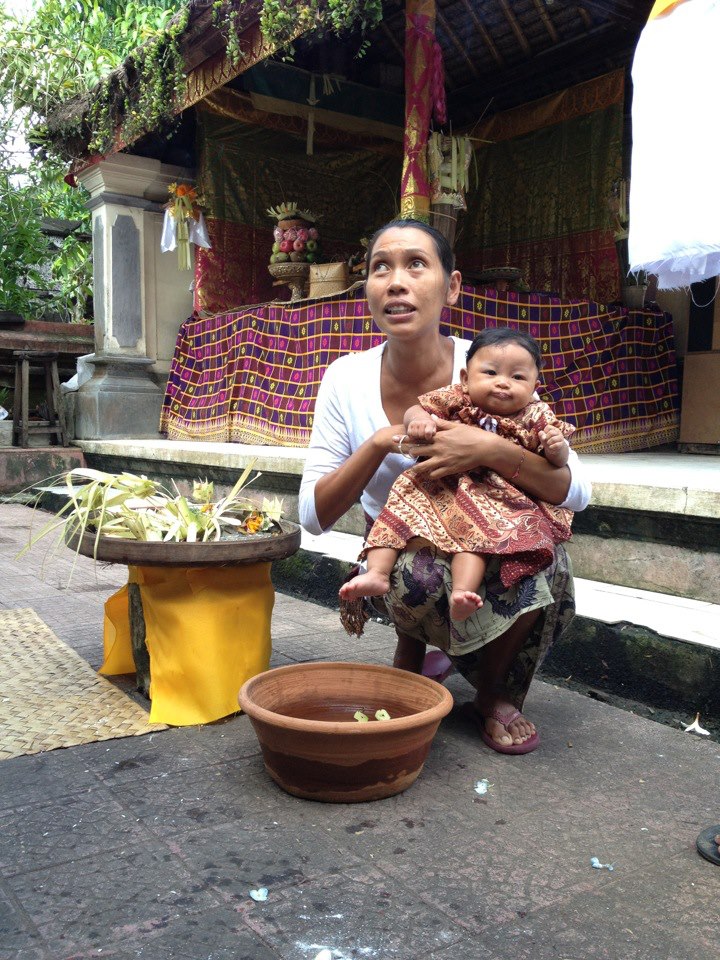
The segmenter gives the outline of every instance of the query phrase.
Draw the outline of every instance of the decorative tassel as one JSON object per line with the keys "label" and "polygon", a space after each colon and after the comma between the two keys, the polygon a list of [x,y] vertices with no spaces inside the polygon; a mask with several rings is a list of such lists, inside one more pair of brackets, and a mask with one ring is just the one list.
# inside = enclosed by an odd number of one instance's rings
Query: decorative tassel
{"label": "decorative tassel", "polygon": [[370,619],[364,597],[351,600],[340,599],[339,610],[341,623],[348,634],[360,637],[364,631],[364,625]]}

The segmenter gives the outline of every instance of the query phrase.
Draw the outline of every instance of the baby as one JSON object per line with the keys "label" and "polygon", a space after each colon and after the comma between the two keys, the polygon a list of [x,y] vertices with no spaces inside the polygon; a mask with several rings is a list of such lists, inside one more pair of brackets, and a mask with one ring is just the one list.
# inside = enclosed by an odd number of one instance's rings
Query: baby
{"label": "baby", "polygon": [[480,591],[490,555],[500,555],[500,577],[505,587],[552,564],[555,545],[570,538],[571,511],[532,498],[512,484],[520,475],[526,450],[540,453],[555,466],[565,466],[569,456],[568,440],[576,428],[557,419],[547,404],[535,398],[542,358],[538,343],[527,334],[508,328],[488,328],[476,336],[468,351],[466,368],[461,371],[461,383],[426,394],[405,413],[404,426],[408,439],[416,444],[431,441],[437,429],[433,416],[474,425],[515,441],[519,445],[517,468],[507,480],[490,469],[433,480],[411,469],[397,477],[385,506],[372,527],[360,559],[366,558],[367,571],[346,582],[339,591],[344,602],[388,593],[391,573],[399,553],[411,539],[419,537],[451,555],[452,588],[449,613],[453,620],[467,620],[483,603]]}

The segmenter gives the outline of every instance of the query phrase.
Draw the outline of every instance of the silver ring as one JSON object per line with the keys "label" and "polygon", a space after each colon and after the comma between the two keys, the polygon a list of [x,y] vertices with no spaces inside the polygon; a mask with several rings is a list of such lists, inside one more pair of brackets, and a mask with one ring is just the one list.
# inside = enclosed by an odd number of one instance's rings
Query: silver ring
{"label": "silver ring", "polygon": [[410,458],[410,456],[403,451],[402,446],[403,442],[409,439],[408,434],[403,435],[397,443],[398,451],[402,456]]}

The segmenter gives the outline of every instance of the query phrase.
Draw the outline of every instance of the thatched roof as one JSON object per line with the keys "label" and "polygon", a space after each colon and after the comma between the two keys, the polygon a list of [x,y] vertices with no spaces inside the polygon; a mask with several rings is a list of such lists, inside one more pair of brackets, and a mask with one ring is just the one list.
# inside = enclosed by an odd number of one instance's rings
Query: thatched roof
{"label": "thatched roof", "polygon": [[[640,33],[653,5],[653,0],[583,0],[577,3],[545,0],[437,0],[436,36],[443,54],[449,121],[455,130],[466,128],[482,117],[546,95],[620,67],[628,67]],[[339,75],[375,91],[378,97],[403,91],[405,8],[404,0],[385,0],[383,22],[368,35],[369,45],[363,57],[355,57],[360,41],[359,34],[338,40],[304,35],[295,44],[294,64],[305,70]],[[261,0],[240,4],[240,25],[248,50],[254,47],[255,57],[231,66],[223,63],[226,41],[213,22],[213,0],[189,0],[189,19],[180,42],[188,76],[218,76],[217,87],[237,84],[236,77],[272,50],[261,49],[257,23]],[[76,157],[86,154],[92,131],[91,124],[77,125],[78,118],[87,117],[91,97],[67,104],[49,123],[50,137],[60,141],[69,121],[75,121],[78,133],[69,151]],[[119,90],[133,85],[135,65],[131,57],[115,73]],[[120,139],[117,148],[128,146]]]}

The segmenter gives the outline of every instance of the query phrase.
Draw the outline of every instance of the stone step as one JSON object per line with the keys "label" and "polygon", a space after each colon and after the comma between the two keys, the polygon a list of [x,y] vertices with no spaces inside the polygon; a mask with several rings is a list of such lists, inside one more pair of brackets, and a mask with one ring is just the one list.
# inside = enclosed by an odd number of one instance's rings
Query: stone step
{"label": "stone step", "polygon": [[[634,454],[584,456],[594,487],[592,506],[576,516],[571,550],[576,575],[578,615],[544,663],[543,671],[557,680],[577,682],[587,688],[642,702],[652,709],[700,710],[704,716],[720,716],[720,649],[718,642],[720,599],[720,474],[718,458],[682,455],[669,450]],[[165,482],[214,479],[220,491],[234,483],[242,469],[251,463],[264,474],[250,487],[254,495],[277,495],[283,498],[286,517],[297,519],[297,494],[306,451],[302,449],[128,438],[108,441],[79,441],[88,465],[114,472],[130,470]],[[273,565],[273,579],[278,589],[337,609],[337,590],[359,551],[364,523],[357,505],[338,524],[339,531],[316,538],[305,537],[299,553]]]}
{"label": "stone step", "polygon": [[21,448],[17,447],[0,447],[0,495],[13,495],[47,482],[72,469],[85,466],[83,451],[76,447],[62,447],[45,445],[40,447]]}
{"label": "stone step", "polygon": [[[577,615],[542,667],[543,675],[594,695],[645,705],[650,711],[677,710],[683,717],[700,710],[704,719],[720,718],[720,605],[575,577]],[[334,531],[316,537],[304,531],[299,552],[273,564],[272,577],[277,590],[336,609],[338,605],[338,589],[361,551],[361,536]],[[66,489],[57,486],[44,491],[43,507],[57,512],[66,502]]]}
{"label": "stone step", "polygon": [[[577,614],[540,669],[544,676],[602,699],[653,712],[674,710],[684,717],[699,712],[707,720],[720,721],[720,606],[707,602],[614,585],[575,577]],[[278,590],[337,609],[337,589],[356,559],[363,540],[359,536],[332,531],[317,537],[304,533],[299,553],[273,565],[273,581]]]}
{"label": "stone step", "polygon": [[[625,587],[577,577],[575,581],[577,614],[609,624],[630,623],[676,639],[720,649],[720,605],[665,594]],[[303,531],[301,549],[348,563],[355,561],[362,547],[362,537],[332,531],[316,537]]]}

